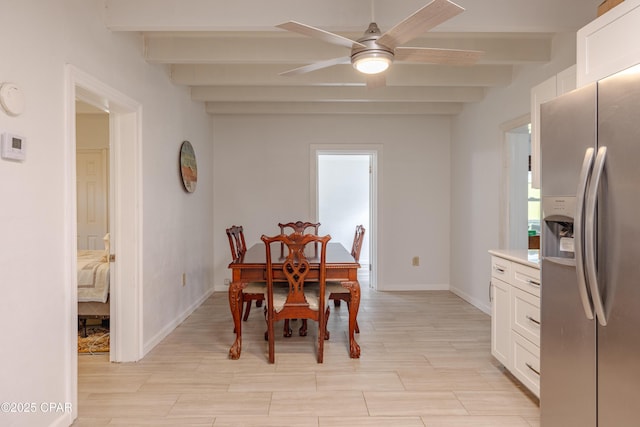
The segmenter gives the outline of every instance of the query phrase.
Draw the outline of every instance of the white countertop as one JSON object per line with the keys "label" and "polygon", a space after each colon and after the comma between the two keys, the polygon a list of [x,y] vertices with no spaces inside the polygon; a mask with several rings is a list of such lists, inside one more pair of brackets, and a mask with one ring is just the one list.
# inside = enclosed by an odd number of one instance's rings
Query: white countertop
{"label": "white countertop", "polygon": [[535,268],[540,268],[539,250],[513,249],[494,249],[489,251],[490,254],[503,258]]}

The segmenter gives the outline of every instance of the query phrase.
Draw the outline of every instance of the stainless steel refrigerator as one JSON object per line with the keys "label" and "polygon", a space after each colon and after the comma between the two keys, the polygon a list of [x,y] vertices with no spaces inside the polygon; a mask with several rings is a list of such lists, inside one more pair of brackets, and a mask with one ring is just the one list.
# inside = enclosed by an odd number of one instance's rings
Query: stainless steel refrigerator
{"label": "stainless steel refrigerator", "polygon": [[542,203],[541,370],[541,426],[619,427],[640,425],[640,69],[636,68],[612,76],[559,97],[541,106],[541,191]]}

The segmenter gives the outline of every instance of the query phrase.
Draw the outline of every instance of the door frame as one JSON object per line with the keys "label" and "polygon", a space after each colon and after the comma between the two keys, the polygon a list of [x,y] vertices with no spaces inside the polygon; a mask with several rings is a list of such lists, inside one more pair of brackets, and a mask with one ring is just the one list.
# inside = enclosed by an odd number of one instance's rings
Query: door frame
{"label": "door frame", "polygon": [[370,247],[370,280],[369,287],[375,290],[378,285],[378,279],[381,275],[381,267],[378,262],[378,239],[381,217],[378,207],[381,206],[381,194],[382,144],[311,144],[310,149],[310,210],[317,219],[319,214],[318,167],[318,155],[369,155],[371,160],[371,167],[369,191],[370,210],[369,214],[370,222],[370,229],[368,235]]}
{"label": "door frame", "polygon": [[142,324],[142,220],[141,185],[142,181],[141,144],[142,107],[139,103],[68,63],[65,67],[65,137],[64,146],[65,180],[64,203],[65,207],[64,226],[66,263],[64,276],[69,285],[66,289],[65,310],[69,313],[67,331],[67,349],[68,353],[66,370],[68,371],[67,398],[72,404],[74,418],[77,417],[77,275],[76,150],[76,100],[81,100],[109,113],[110,174],[109,185],[109,225],[111,241],[111,254],[117,254],[116,262],[111,263],[111,283],[110,288],[111,312],[110,327],[111,331],[110,360],[114,362],[137,361],[143,356]]}
{"label": "door frame", "polygon": [[510,134],[516,129],[531,123],[531,114],[525,114],[501,124],[499,129],[503,132],[502,153],[502,161],[501,188],[499,200],[499,223],[503,225],[499,229],[499,248],[510,248],[511,234],[510,206],[511,202],[510,194],[511,188],[511,181],[510,179],[512,166],[511,163],[511,149],[510,145],[511,141]]}

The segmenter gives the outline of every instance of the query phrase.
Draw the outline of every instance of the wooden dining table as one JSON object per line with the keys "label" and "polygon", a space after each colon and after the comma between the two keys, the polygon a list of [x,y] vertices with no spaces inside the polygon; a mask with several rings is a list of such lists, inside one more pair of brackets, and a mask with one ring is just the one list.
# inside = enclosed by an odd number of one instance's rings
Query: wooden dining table
{"label": "wooden dining table", "polygon": [[[264,282],[266,288],[266,249],[264,243],[257,243],[248,249],[243,256],[232,262],[228,266],[232,271],[232,281],[229,287],[229,304],[235,327],[236,339],[229,351],[229,358],[238,359],[241,353],[242,337],[242,289],[250,282]],[[349,308],[349,322],[348,329],[350,358],[360,358],[360,348],[354,336],[357,315],[359,307],[361,291],[357,276],[357,271],[360,265],[341,243],[329,242],[326,249],[326,281],[340,281],[342,286],[349,290],[351,297]],[[286,256],[286,247],[282,248],[279,243],[273,243],[271,248],[273,275],[275,281],[286,281],[282,268],[282,263]],[[305,250],[305,254],[310,264],[311,268],[307,279],[311,281],[319,279],[319,250],[312,244],[308,244]]]}

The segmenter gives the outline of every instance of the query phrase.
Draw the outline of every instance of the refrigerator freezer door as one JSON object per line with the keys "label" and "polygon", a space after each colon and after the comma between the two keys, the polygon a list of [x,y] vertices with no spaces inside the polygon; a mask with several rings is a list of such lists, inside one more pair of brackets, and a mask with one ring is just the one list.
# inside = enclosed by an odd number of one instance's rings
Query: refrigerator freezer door
{"label": "refrigerator freezer door", "polygon": [[[558,427],[573,426],[595,427],[597,422],[596,407],[596,334],[595,320],[588,320],[581,302],[579,284],[575,260],[570,252],[561,250],[561,231],[568,228],[562,223],[545,221],[542,228],[541,343],[541,377],[540,388],[541,425],[547,427]],[[581,171],[587,149],[596,147],[596,84],[568,93],[541,106],[541,194],[543,199],[556,197],[564,199],[577,196]],[[574,211],[571,215],[561,215],[571,222],[576,216]]]}
{"label": "refrigerator freezer door", "polygon": [[640,78],[638,74],[624,73],[600,81],[598,85],[599,110],[598,129],[599,146],[607,146],[607,157],[598,200],[598,277],[608,325],[598,327],[598,418],[600,427],[638,426],[638,405],[640,401],[640,169]]}
{"label": "refrigerator freezer door", "polygon": [[574,267],[562,265],[543,259],[542,264],[541,310],[540,391],[541,427],[565,427],[569,426],[596,427],[596,361],[595,320],[587,320],[580,304],[576,276]]}

